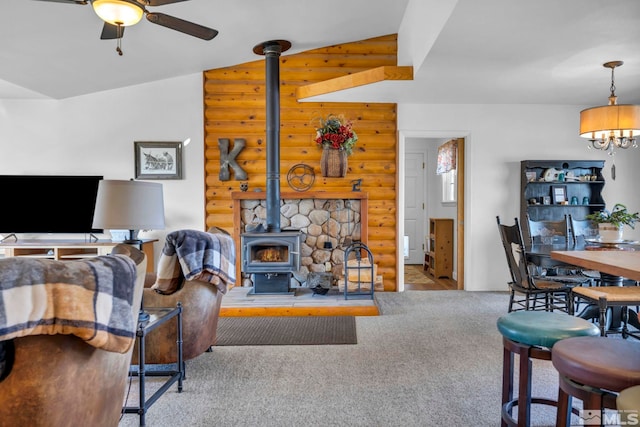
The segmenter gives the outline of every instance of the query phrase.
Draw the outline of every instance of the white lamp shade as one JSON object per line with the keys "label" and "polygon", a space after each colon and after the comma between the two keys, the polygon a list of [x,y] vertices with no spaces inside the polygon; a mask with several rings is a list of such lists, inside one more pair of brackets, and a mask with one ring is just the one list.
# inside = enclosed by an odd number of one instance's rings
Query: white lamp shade
{"label": "white lamp shade", "polygon": [[110,24],[115,25],[129,26],[138,23],[141,19],[144,12],[141,6],[134,1],[122,0],[93,0],[92,5],[95,12],[102,20]]}
{"label": "white lamp shade", "polygon": [[111,180],[101,180],[99,184],[93,222],[93,227],[103,229],[117,229],[136,230],[165,229],[163,195],[162,184],[139,181]]}

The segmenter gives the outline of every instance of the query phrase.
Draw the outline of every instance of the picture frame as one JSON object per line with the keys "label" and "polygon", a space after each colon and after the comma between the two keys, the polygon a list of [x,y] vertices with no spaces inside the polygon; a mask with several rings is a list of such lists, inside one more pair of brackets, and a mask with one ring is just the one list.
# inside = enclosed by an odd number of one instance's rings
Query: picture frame
{"label": "picture frame", "polygon": [[135,179],[163,180],[182,179],[182,142],[166,142],[134,141]]}
{"label": "picture frame", "polygon": [[552,204],[563,204],[567,202],[567,185],[551,185],[551,190]]}
{"label": "picture frame", "polygon": [[525,171],[526,178],[528,182],[532,182],[536,180],[536,172],[532,171],[527,171],[526,173]]}

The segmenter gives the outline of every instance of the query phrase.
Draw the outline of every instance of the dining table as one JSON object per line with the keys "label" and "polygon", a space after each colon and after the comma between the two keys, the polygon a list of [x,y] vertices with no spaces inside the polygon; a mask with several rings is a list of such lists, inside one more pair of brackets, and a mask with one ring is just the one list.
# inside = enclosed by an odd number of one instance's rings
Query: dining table
{"label": "dining table", "polygon": [[[624,281],[640,281],[640,252],[635,244],[606,247],[586,247],[579,250],[554,250],[550,252],[551,259],[581,267],[590,270],[600,271],[602,286],[624,286]],[[613,317],[610,329],[617,331],[620,329],[621,307],[613,307]],[[640,330],[640,323],[637,313],[629,308],[628,313],[628,323]],[[596,306],[590,306],[578,315],[582,317],[592,318],[596,316]]]}
{"label": "dining table", "polygon": [[636,250],[634,245],[626,250],[551,250],[550,255],[551,259],[578,266],[590,270],[597,270],[604,276],[613,276],[618,284],[623,277],[635,281],[640,281],[640,251]]}
{"label": "dining table", "polygon": [[[640,244],[631,241],[618,244],[599,244],[595,242],[587,242],[582,240],[577,243],[567,242],[548,244],[533,244],[525,247],[527,259],[533,264],[551,271],[556,267],[570,265],[580,269],[598,271],[600,275],[601,286],[615,286],[636,285],[632,282],[640,281]],[[586,319],[599,319],[599,313],[597,305],[589,305],[577,315]],[[611,329],[617,331],[620,327],[621,309],[617,307],[614,311]],[[629,310],[628,324],[640,329],[640,322],[635,311]]]}
{"label": "dining table", "polygon": [[575,243],[531,244],[525,247],[527,260],[538,267],[552,270],[560,266],[574,266],[578,269],[599,271],[603,285],[614,286],[622,286],[625,281],[640,281],[640,244],[636,242],[620,245],[600,245],[582,241]]}

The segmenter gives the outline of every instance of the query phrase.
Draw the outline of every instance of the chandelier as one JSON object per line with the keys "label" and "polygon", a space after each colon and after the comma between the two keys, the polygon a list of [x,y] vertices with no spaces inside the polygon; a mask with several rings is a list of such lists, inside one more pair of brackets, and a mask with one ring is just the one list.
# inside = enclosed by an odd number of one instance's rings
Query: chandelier
{"label": "chandelier", "polygon": [[580,112],[580,136],[590,140],[588,147],[606,151],[609,155],[613,155],[615,148],[626,149],[632,147],[637,147],[636,136],[640,134],[640,105],[618,105],[615,93],[614,71],[616,67],[623,65],[623,61],[612,61],[603,64],[604,67],[611,69],[611,83],[609,101],[608,105],[589,108]]}

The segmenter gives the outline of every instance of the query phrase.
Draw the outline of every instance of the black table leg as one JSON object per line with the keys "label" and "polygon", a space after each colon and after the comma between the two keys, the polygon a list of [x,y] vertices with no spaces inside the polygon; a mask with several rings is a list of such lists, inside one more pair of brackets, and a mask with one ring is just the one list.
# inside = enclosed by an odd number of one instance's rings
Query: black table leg
{"label": "black table leg", "polygon": [[[614,333],[621,333],[623,328],[622,323],[622,307],[617,306],[607,308],[606,317],[606,325],[605,330]],[[577,316],[589,320],[595,319],[600,323],[600,310],[597,304],[590,304],[581,311]],[[602,286],[624,286],[624,277],[612,275],[605,273],[601,273],[601,278]],[[628,323],[638,328],[639,323],[637,314],[631,310],[629,310],[629,318]]]}

